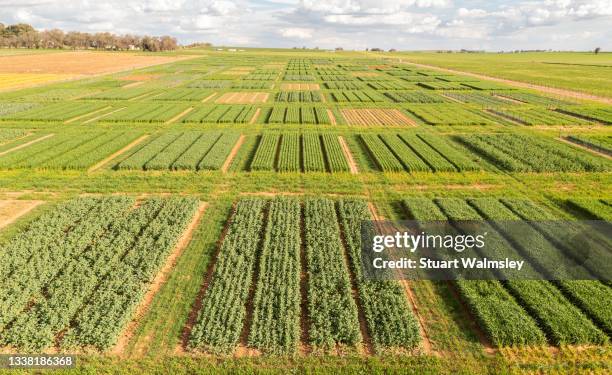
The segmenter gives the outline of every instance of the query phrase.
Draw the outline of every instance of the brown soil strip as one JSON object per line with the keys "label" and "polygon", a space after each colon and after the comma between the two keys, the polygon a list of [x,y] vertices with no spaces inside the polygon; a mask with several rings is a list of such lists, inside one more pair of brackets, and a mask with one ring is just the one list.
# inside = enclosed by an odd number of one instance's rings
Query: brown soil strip
{"label": "brown soil strip", "polygon": [[69,124],[78,120],[95,114],[108,109],[112,108],[111,106],[107,106],[100,109],[81,115],[64,121],[64,124]]}
{"label": "brown soil strip", "polygon": [[36,143],[44,140],[54,136],[56,134],[48,134],[46,135],[41,137],[25,143],[10,149],[0,152],[0,156],[10,153],[29,146]]}
{"label": "brown soil strip", "polygon": [[460,100],[446,94],[442,94],[440,95],[454,102],[462,104],[466,104],[467,103]]}
{"label": "brown soil strip", "polygon": [[338,140],[340,144],[345,157],[348,163],[350,171],[351,174],[355,174],[359,173],[357,165],[349,148],[347,143],[343,136],[338,136]]}
{"label": "brown soil strip", "polygon": [[520,104],[526,104],[528,103],[512,98],[501,95],[493,95],[493,97],[499,98],[513,103]]}
{"label": "brown soil strip", "polygon": [[587,144],[578,143],[570,139],[564,138],[558,138],[559,140],[563,142],[582,149],[598,156],[600,156],[610,160],[612,160],[612,155],[606,154],[605,152],[599,151],[586,145]]}
{"label": "brown soil strip", "polygon": [[419,322],[419,328],[420,334],[422,338],[423,350],[425,354],[432,355],[440,355],[433,348],[431,341],[429,337],[425,328],[426,327],[425,320],[419,310],[418,306],[416,302],[416,298],[410,286],[410,282],[407,280],[400,280],[400,284],[401,284],[407,296],[411,306],[413,313],[417,318]]}
{"label": "brown soil strip", "polygon": [[170,274],[184,250],[188,246],[208,204],[204,202],[200,202],[200,204],[190,223],[181,236],[171,254],[167,257],[166,262],[162,268],[158,273],[150,285],[148,290],[137,308],[132,320],[127,326],[119,338],[117,343],[111,351],[114,354],[122,354],[130,340],[133,336],[139,324],[140,319],[147,313],[152,302],[156,294],[167,280]]}
{"label": "brown soil strip", "polygon": [[89,168],[88,172],[93,172],[99,169],[115,158],[124,153],[136,145],[140,143],[150,135],[143,135],[126,146],[114,153],[99,162],[90,168]]}
{"label": "brown soil strip", "polygon": [[261,111],[261,108],[257,108],[252,118],[250,119],[249,124],[254,124],[259,116]]}
{"label": "brown soil strip", "polygon": [[237,142],[232,149],[229,155],[225,161],[221,168],[221,173],[226,173],[235,157],[239,151],[245,140],[245,135],[241,134]]}
{"label": "brown soil strip", "polygon": [[[127,100],[131,102],[134,101],[150,96],[154,92],[152,91],[141,95],[134,97]],[[161,95],[161,93],[156,95],[157,96]]]}
{"label": "brown soil strip", "polygon": [[34,200],[5,200],[0,202],[0,229],[5,227],[11,224],[19,218],[32,210],[43,203],[45,203],[44,201]]}
{"label": "brown soil strip", "polygon": [[120,87],[123,88],[133,88],[141,85],[145,83],[144,81],[139,81],[131,83],[130,83],[126,85]]}
{"label": "brown soil strip", "polygon": [[163,124],[171,124],[175,122],[190,112],[195,108],[192,107],[190,107],[188,108],[179,114],[170,119]]}
{"label": "brown soil strip", "polygon": [[434,66],[410,62],[406,62],[408,64],[431,69],[459,74],[506,84],[517,87],[531,89],[555,95],[556,95],[584,100],[590,100],[612,105],[612,98],[601,97],[596,95],[557,88],[549,87],[517,81],[505,79],[474,73],[438,67]]}
{"label": "brown soil strip", "polygon": [[105,113],[99,116],[97,116],[88,120],[82,123],[85,124],[91,123],[98,120],[115,113],[125,109],[128,107],[123,107],[113,111]]}
{"label": "brown soil strip", "polygon": [[331,109],[327,109],[326,111],[328,116],[330,120],[331,125],[337,125],[337,122],[332,110]]}
{"label": "brown soil strip", "polygon": [[453,282],[447,281],[449,289],[453,295],[454,299],[459,302],[462,308],[464,315],[468,318],[473,329],[480,343],[483,347],[484,352],[487,354],[493,354],[497,353],[498,349],[492,345],[487,336],[482,329],[480,325],[476,320],[472,314],[470,309],[466,303],[463,299],[459,294]]}
{"label": "brown soil strip", "polygon": [[[425,320],[419,311],[415,296],[411,288],[408,280],[398,280],[404,291],[412,311],[419,323],[419,330],[422,341],[422,347],[425,354],[432,355],[439,355],[439,353],[435,352],[432,345],[426,330]],[[368,208],[374,221],[384,221],[387,219],[379,214],[376,207],[372,202],[368,202]],[[382,223],[378,225],[383,225]]]}
{"label": "brown soil strip", "polygon": [[187,321],[181,335],[180,343],[175,349],[175,353],[179,353],[184,352],[187,348],[190,335],[194,325],[195,325],[199,313],[202,308],[204,296],[211,282],[222,245],[229,229],[229,225],[234,215],[235,206],[233,206],[229,217],[217,242],[214,255],[210,259],[204,279],[190,311]]}
{"label": "brown soil strip", "polygon": [[218,93],[216,92],[213,93],[207,97],[202,100],[202,103],[205,103],[215,96]]}

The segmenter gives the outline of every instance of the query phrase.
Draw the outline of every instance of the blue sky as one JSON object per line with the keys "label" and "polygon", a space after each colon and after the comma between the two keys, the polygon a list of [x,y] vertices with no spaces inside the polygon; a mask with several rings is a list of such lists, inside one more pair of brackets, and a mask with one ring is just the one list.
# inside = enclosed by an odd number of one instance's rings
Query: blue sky
{"label": "blue sky", "polygon": [[177,37],[181,42],[206,41],[216,44],[261,47],[286,47],[301,46],[327,48],[363,49],[367,47],[392,48],[407,50],[424,49],[482,49],[493,50],[538,49],[588,50],[598,47],[612,51],[612,0],[522,0],[518,1],[400,0],[329,0],[325,1],[301,0],[97,0],[0,0],[0,21],[6,24],[20,22],[29,23],[40,29],[60,28],[66,30],[163,35],[167,34]]}

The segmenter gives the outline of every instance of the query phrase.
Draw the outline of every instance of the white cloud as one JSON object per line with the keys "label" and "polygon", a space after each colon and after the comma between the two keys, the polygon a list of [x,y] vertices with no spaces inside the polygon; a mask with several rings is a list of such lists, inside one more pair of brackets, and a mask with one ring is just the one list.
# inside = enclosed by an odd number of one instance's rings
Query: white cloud
{"label": "white cloud", "polygon": [[305,44],[324,48],[343,47],[417,48],[435,49],[468,48],[472,46],[487,46],[496,49],[533,48],[584,48],[598,45],[605,49],[612,49],[612,0],[509,0],[501,1],[433,0],[239,0],[108,0],[104,1],[82,0],[0,0],[2,23],[27,22],[40,29],[60,28],[66,30],[101,31],[158,35],[170,34],[178,37],[182,42],[203,41],[229,45],[291,46],[298,40]]}
{"label": "white cloud", "polygon": [[315,30],[306,28],[299,28],[291,27],[289,28],[283,28],[279,30],[279,33],[282,37],[290,39],[311,39]]}

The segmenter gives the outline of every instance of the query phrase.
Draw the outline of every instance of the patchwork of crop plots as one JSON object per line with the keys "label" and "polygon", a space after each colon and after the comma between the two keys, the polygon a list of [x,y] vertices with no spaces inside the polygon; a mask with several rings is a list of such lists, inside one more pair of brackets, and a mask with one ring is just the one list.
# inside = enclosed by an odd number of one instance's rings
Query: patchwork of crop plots
{"label": "patchwork of crop plots", "polygon": [[[572,232],[594,254],[566,273],[567,281],[372,281],[364,275],[361,256],[361,223],[368,219],[467,220],[612,220],[610,107],[574,101],[456,74],[435,71],[397,61],[392,53],[285,51],[276,54],[263,50],[234,52],[195,48],[178,52],[195,58],[123,73],[0,93],[0,280],[0,349],[4,352],[81,353],[88,372],[121,372],[115,354],[132,364],[146,356],[145,371],[219,369],[250,373],[282,364],[287,371],[341,372],[345,364],[358,373],[437,372],[475,373],[516,371],[605,372],[609,369],[609,340],[612,334],[610,282],[568,280],[602,275],[596,258],[610,247],[603,230],[588,236]],[[534,262],[525,272],[546,280],[567,250],[545,226],[527,222],[525,236],[506,233],[490,247],[494,256],[503,245]],[[200,224],[201,200],[210,202]],[[484,223],[488,231],[499,232],[503,228]],[[490,271],[503,278],[507,270]]]}
{"label": "patchwork of crop plots", "polygon": [[250,171],[256,171],[305,172],[349,172],[349,166],[340,144],[338,136],[331,134],[305,134],[301,135],[297,133],[264,133],[259,140],[258,146],[250,165]]}

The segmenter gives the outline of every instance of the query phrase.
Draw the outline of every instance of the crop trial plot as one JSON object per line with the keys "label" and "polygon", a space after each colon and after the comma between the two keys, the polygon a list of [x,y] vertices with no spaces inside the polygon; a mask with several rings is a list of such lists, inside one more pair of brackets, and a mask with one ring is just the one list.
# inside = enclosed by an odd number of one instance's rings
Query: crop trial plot
{"label": "crop trial plot", "polygon": [[239,133],[201,132],[190,131],[182,133],[166,133],[152,138],[137,147],[115,164],[114,168],[121,170],[214,170],[220,170],[239,138]]}
{"label": "crop trial plot", "polygon": [[223,104],[242,104],[259,103],[263,103],[267,101],[270,94],[262,92],[229,92],[222,95],[216,99],[216,103]]}
{"label": "crop trial plot", "polygon": [[257,111],[254,106],[234,105],[204,105],[195,108],[185,116],[182,120],[183,123],[250,123],[253,119]]}
{"label": "crop trial plot", "polygon": [[404,125],[413,126],[415,123],[398,109],[341,109],[342,114],[349,125],[363,125],[367,126],[374,125],[385,126]]}
{"label": "crop trial plot", "polygon": [[578,125],[591,123],[591,121],[583,118],[579,118],[551,110],[538,108],[532,108],[530,109],[491,109],[490,112],[520,124],[527,125],[548,125],[552,126],[557,125]]}
{"label": "crop trial plot", "polygon": [[137,138],[140,134],[134,131],[116,132],[88,131],[76,134],[72,133],[62,133],[51,136],[40,137],[41,140],[26,147],[9,150],[5,153],[0,153],[0,168],[7,169],[35,168],[40,169],[62,169],[79,170],[86,169],[108,156],[119,150]]}
{"label": "crop trial plot", "polygon": [[474,134],[457,136],[458,140],[493,163],[502,170],[516,172],[599,172],[612,170],[612,162],[606,159],[588,153],[560,142],[540,137],[510,134],[485,135]]}
{"label": "crop trial plot", "polygon": [[111,107],[106,104],[101,103],[81,102],[72,102],[64,103],[60,102],[41,106],[37,106],[29,110],[0,115],[0,120],[13,120],[36,121],[65,121],[82,117],[108,109],[109,111]]}
{"label": "crop trial plot", "polygon": [[249,169],[255,171],[307,172],[349,172],[349,166],[342,149],[338,136],[331,134],[320,134],[274,133],[264,133],[261,137]]}
{"label": "crop trial plot", "polygon": [[307,83],[283,83],[279,86],[281,90],[307,90],[305,91],[312,90],[320,90],[320,88],[319,84]]}
{"label": "crop trial plot", "polygon": [[358,136],[367,149],[369,154],[379,169],[385,172],[398,172],[402,171],[415,172],[441,172],[476,171],[482,168],[467,155],[442,137],[430,134],[385,134],[381,135],[371,134],[363,134]]}
{"label": "crop trial plot", "polygon": [[27,351],[39,351],[54,347],[70,350],[76,348],[88,348],[108,349],[113,345],[131,317],[145,292],[198,209],[198,201],[192,198],[152,198],[138,203],[130,197],[81,197],[59,204],[36,219],[2,247],[3,259],[0,276],[7,281],[0,286],[0,341],[5,345]]}
{"label": "crop trial plot", "polygon": [[445,105],[418,105],[408,106],[407,110],[426,123],[432,125],[489,125],[496,123],[487,117],[486,118],[484,113],[478,110],[455,105]]}
{"label": "crop trial plot", "polygon": [[294,106],[285,107],[277,105],[270,109],[266,109],[262,117],[264,122],[270,124],[331,124],[332,121],[329,115],[329,111],[325,108],[320,107]]}

